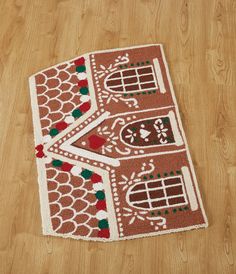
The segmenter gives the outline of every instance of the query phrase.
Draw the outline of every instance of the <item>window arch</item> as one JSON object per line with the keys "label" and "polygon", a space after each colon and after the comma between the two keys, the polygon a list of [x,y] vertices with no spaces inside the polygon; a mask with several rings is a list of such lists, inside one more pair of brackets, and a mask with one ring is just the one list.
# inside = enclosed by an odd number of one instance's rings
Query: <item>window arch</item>
{"label": "window arch", "polygon": [[142,66],[135,68],[130,68],[121,70],[117,72],[114,72],[108,75],[105,79],[104,84],[106,89],[112,92],[124,93],[129,93],[137,91],[147,90],[158,89],[158,87],[152,64],[148,66]]}
{"label": "window arch", "polygon": [[149,181],[138,183],[131,187],[129,189],[127,193],[127,200],[130,205],[136,208],[150,210],[168,207],[178,206],[182,205],[187,204],[187,200],[182,178],[181,176],[176,176],[174,177],[169,177],[154,181]]}

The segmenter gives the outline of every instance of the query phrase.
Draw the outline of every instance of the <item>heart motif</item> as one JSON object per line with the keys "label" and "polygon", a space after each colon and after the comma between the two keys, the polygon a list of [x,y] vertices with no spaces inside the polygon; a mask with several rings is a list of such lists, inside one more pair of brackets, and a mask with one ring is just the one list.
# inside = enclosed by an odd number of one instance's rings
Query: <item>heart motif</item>
{"label": "heart motif", "polygon": [[144,139],[150,135],[151,133],[151,132],[144,129],[140,129],[140,136],[143,140]]}
{"label": "heart motif", "polygon": [[89,147],[93,149],[97,149],[104,145],[106,141],[105,139],[100,137],[96,135],[92,135],[88,138],[89,142]]}

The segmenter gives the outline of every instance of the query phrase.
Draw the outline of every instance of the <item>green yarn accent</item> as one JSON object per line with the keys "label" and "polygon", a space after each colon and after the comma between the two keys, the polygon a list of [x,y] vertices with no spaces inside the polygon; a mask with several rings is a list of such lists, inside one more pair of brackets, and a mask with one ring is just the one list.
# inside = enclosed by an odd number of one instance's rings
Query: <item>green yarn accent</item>
{"label": "green yarn accent", "polygon": [[161,215],[161,212],[159,211],[156,213],[159,215]]}
{"label": "green yarn accent", "polygon": [[162,117],[162,122],[165,124],[169,123],[169,118],[168,117],[164,117],[163,119]]}
{"label": "green yarn accent", "polygon": [[98,191],[98,193],[97,191],[95,195],[98,200],[104,200],[105,199],[105,195],[103,191]]}
{"label": "green yarn accent", "polygon": [[131,62],[130,66],[134,66],[133,62],[132,64]]}
{"label": "green yarn accent", "polygon": [[145,180],[148,178],[145,176],[142,178]]}
{"label": "green yarn accent", "polygon": [[159,172],[157,175],[158,178],[161,178],[161,176]]}
{"label": "green yarn accent", "polygon": [[52,136],[56,136],[59,132],[56,128],[52,128],[49,133],[51,137]]}
{"label": "green yarn accent", "polygon": [[164,213],[167,214],[170,212],[167,210],[166,209]]}
{"label": "green yarn accent", "polygon": [[154,176],[152,175],[151,175],[149,176],[151,180]]}
{"label": "green yarn accent", "polygon": [[63,162],[60,160],[54,160],[53,159],[52,164],[54,167],[58,167],[62,166]]}
{"label": "green yarn accent", "polygon": [[146,63],[147,64],[149,64],[151,62],[147,60]]}
{"label": "green yarn accent", "polygon": [[84,95],[86,95],[90,92],[89,91],[87,87],[84,87],[80,88],[80,93]]}
{"label": "green yarn accent", "polygon": [[171,176],[174,176],[174,172],[172,170],[170,173]]}
{"label": "green yarn accent", "polygon": [[186,206],[185,205],[184,210],[188,210],[189,208],[190,207]]}
{"label": "green yarn accent", "polygon": [[182,208],[179,208],[179,211],[182,211]]}
{"label": "green yarn accent", "polygon": [[164,176],[168,176],[168,173],[166,172],[165,171]]}
{"label": "green yarn accent", "polygon": [[181,171],[179,170],[176,171],[177,174],[181,174]]}
{"label": "green yarn accent", "polygon": [[86,67],[84,66],[78,66],[77,68],[76,66],[76,70],[79,74],[81,72],[85,72],[86,71]]}
{"label": "green yarn accent", "polygon": [[82,116],[82,112],[78,109],[76,109],[72,112],[72,116],[75,118],[79,118],[78,117]]}
{"label": "green yarn accent", "polygon": [[107,220],[105,219],[103,219],[99,221],[98,226],[100,229],[107,228],[109,228],[109,225]]}
{"label": "green yarn accent", "polygon": [[153,212],[151,212],[151,215],[154,216],[156,214]]}
{"label": "green yarn accent", "polygon": [[173,213],[176,213],[177,211],[177,209],[173,209]]}
{"label": "green yarn accent", "polygon": [[92,175],[92,171],[85,169],[79,174],[85,179],[89,179]]}
{"label": "green yarn accent", "polygon": [[122,65],[119,66],[122,70],[123,66]]}

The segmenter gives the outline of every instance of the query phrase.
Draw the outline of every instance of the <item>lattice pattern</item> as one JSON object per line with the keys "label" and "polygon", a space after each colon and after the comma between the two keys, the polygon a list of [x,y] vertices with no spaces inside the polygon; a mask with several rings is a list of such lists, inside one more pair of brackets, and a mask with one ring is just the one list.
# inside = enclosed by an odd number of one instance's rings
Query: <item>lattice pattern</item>
{"label": "lattice pattern", "polygon": [[39,73],[35,77],[39,109],[41,126],[43,135],[46,135],[53,126],[56,123],[65,119],[66,116],[68,115],[81,103],[80,100],[81,95],[78,91],[78,74],[75,69],[75,66],[73,62],[68,62],[61,65],[49,69]]}
{"label": "lattice pattern", "polygon": [[95,192],[92,187],[92,183],[88,180],[84,180],[82,177],[74,176],[70,173],[61,171],[51,166],[47,168],[47,172],[48,182],[47,180],[50,210],[52,226],[55,232],[71,235],[97,237],[98,231],[98,222],[96,218],[97,209],[95,207],[97,200],[95,196]]}

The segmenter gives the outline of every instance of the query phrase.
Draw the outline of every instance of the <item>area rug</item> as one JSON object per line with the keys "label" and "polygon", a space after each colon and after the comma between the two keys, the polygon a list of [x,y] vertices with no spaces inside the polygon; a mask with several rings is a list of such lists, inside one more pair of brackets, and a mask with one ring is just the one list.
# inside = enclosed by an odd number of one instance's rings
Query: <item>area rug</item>
{"label": "area rug", "polygon": [[207,226],[207,220],[202,203],[194,170],[182,125],[162,45],[157,44],[93,52],[83,55],[44,70],[30,77],[30,85],[38,174],[43,234],[89,240],[104,241],[131,239],[188,230]]}

